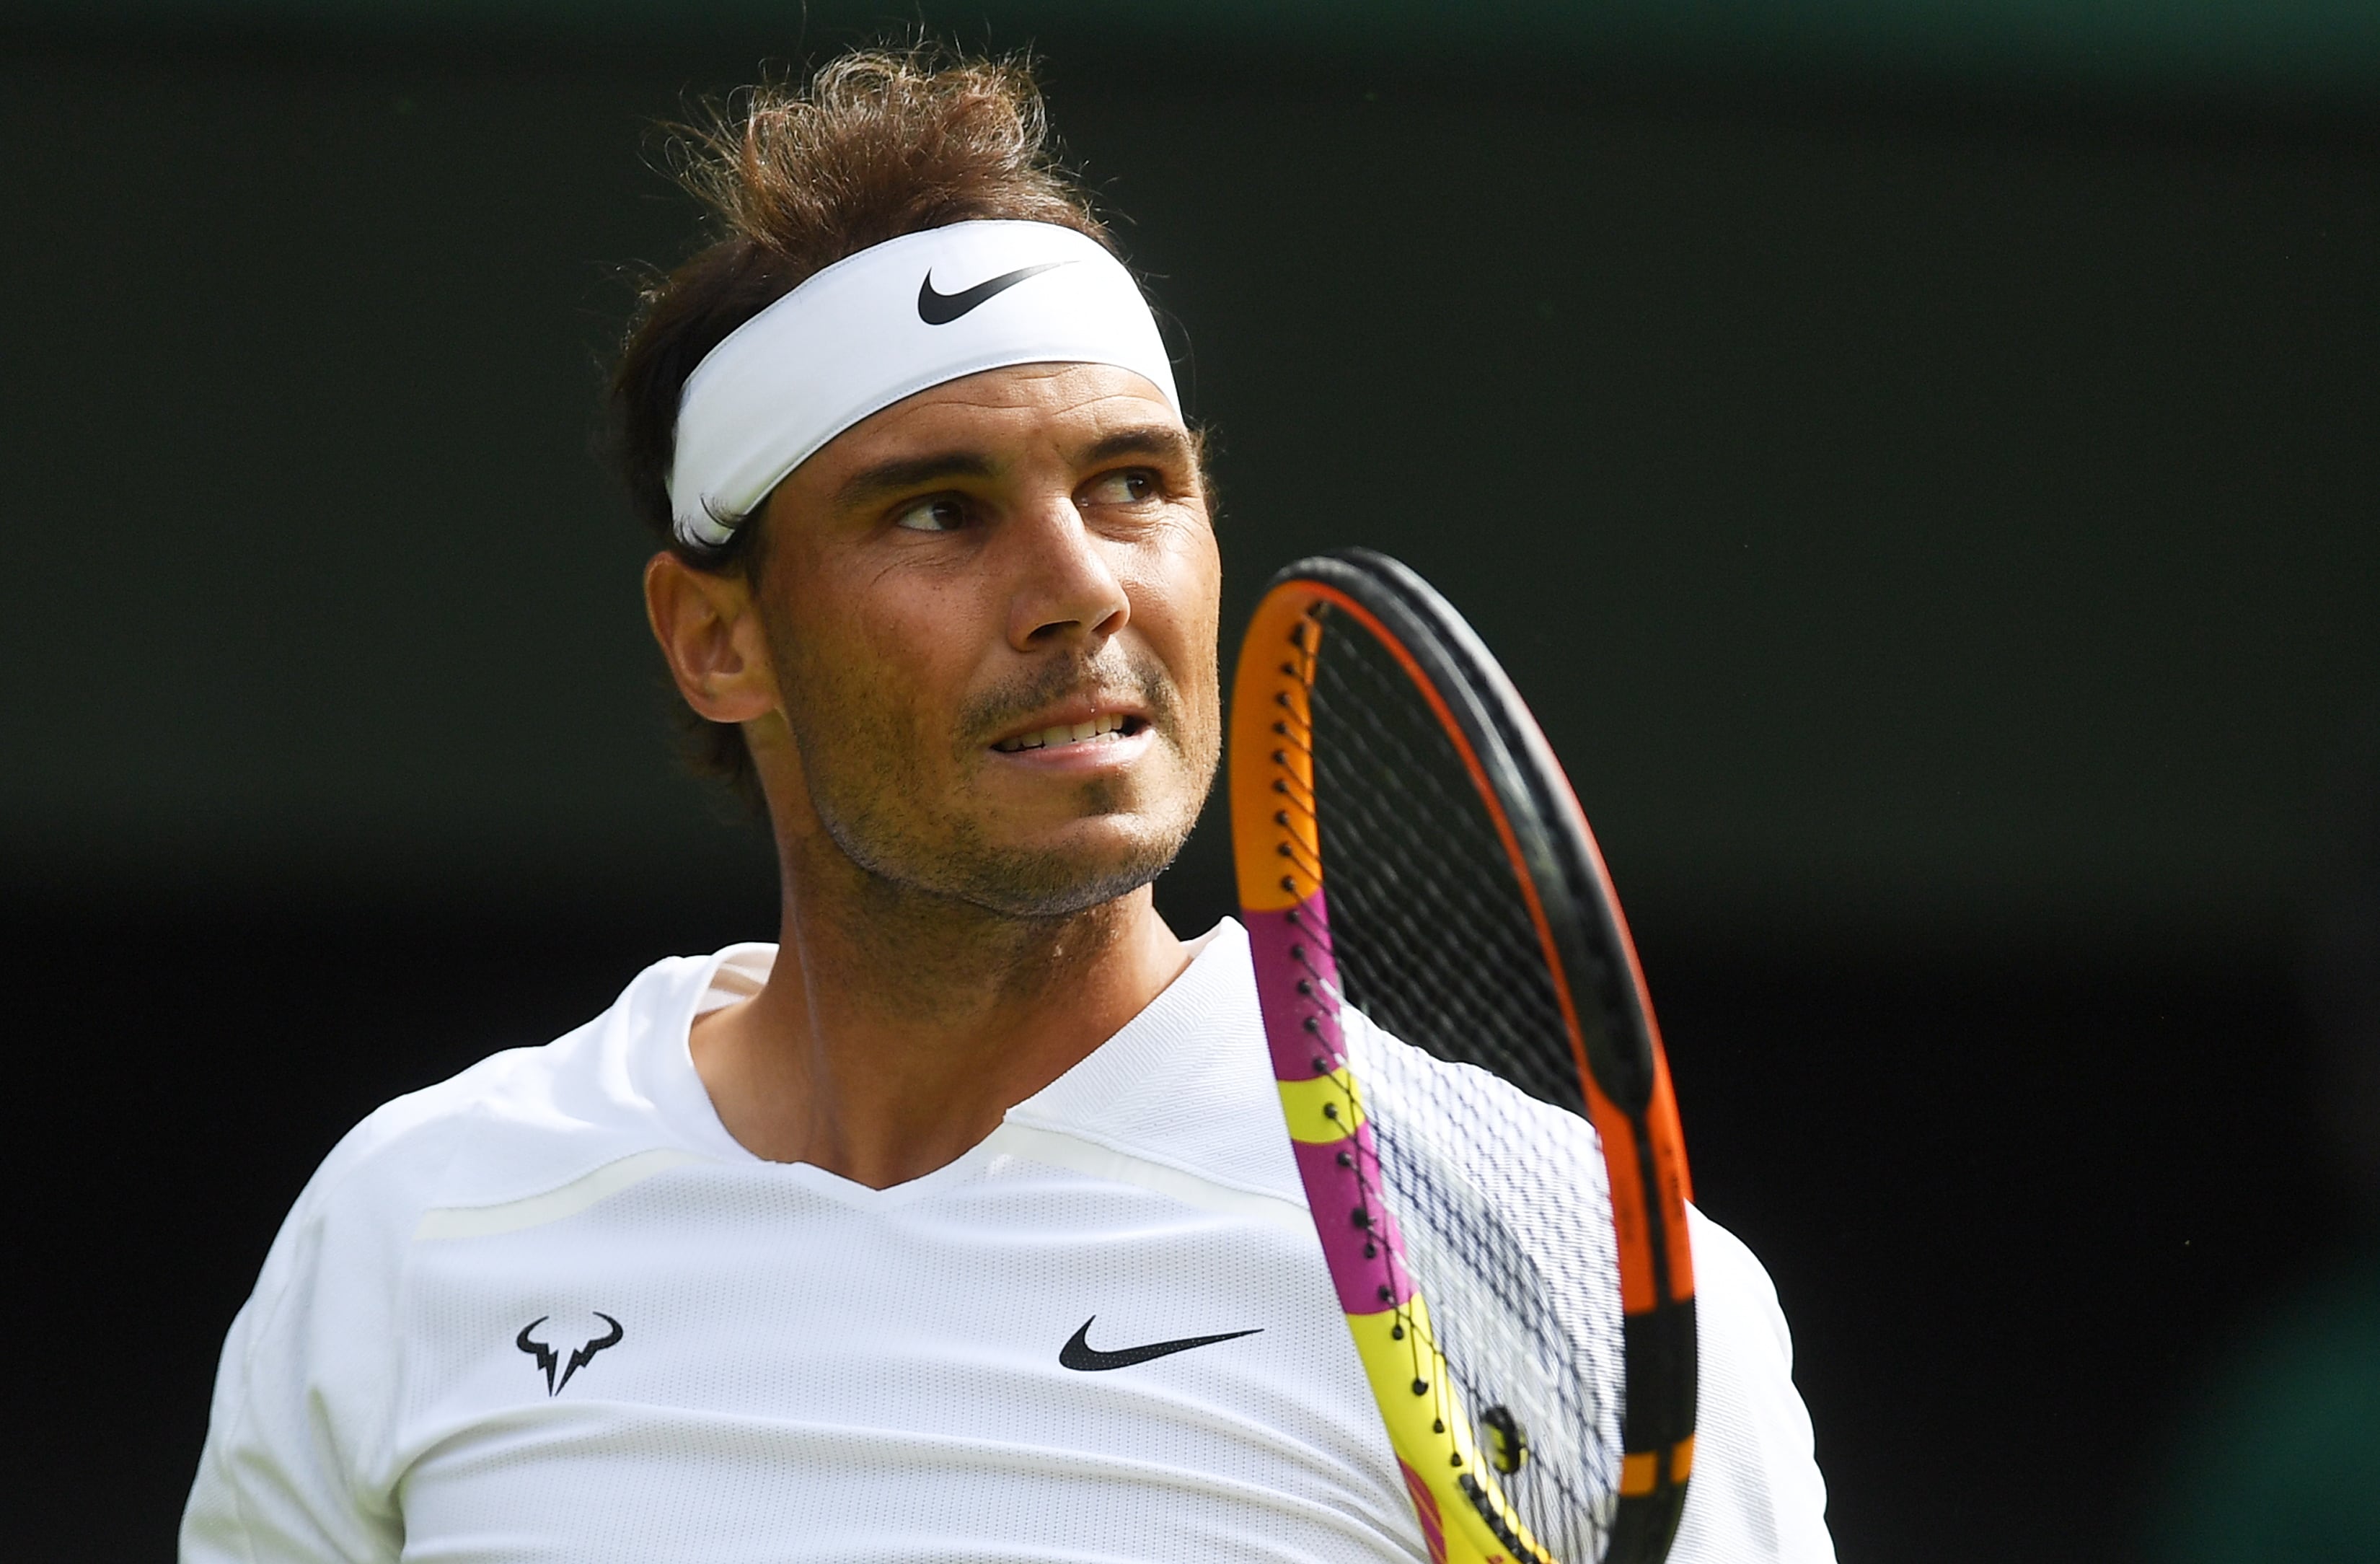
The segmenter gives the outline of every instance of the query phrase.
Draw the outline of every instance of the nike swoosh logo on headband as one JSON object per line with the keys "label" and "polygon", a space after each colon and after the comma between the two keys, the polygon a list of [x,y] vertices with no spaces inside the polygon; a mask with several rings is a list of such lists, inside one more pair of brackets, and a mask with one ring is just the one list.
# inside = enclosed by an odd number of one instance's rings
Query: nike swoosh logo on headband
{"label": "nike swoosh logo on headband", "polygon": [[1002,275],[954,294],[939,293],[932,285],[930,269],[921,283],[917,299],[917,314],[927,324],[937,325],[953,323],[1006,289],[1035,275],[1072,263],[1063,261],[1033,265]]}
{"label": "nike swoosh logo on headband", "polygon": [[1171,1340],[1111,1350],[1094,1350],[1087,1342],[1087,1331],[1096,1319],[1095,1315],[1085,1323],[1061,1350],[1059,1362],[1063,1368],[1085,1372],[1098,1372],[1128,1367],[1168,1355],[1260,1333],[1260,1328]]}

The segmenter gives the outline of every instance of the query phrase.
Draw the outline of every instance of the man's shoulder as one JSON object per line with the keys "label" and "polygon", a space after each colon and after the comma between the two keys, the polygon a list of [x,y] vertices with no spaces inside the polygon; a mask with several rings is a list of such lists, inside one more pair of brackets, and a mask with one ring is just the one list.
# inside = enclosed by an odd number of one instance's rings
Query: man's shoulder
{"label": "man's shoulder", "polygon": [[683,1022],[714,958],[668,958],[644,970],[605,1011],[546,1044],[498,1051],[443,1081],[386,1102],[350,1130],[322,1163],[291,1213],[291,1226],[327,1219],[384,1229],[389,1237],[408,1236],[428,1211],[498,1204],[542,1193],[671,1139],[674,1122],[665,1096],[670,1028]]}

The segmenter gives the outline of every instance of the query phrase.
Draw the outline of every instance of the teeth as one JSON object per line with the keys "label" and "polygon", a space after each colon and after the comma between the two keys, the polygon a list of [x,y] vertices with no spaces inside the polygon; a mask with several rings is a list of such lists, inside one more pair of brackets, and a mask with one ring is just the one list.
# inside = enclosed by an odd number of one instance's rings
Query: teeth
{"label": "teeth", "polygon": [[995,747],[1003,752],[1015,752],[1091,740],[1107,740],[1122,734],[1126,720],[1121,714],[1104,713],[1088,721],[1069,725],[1057,725],[1001,742]]}

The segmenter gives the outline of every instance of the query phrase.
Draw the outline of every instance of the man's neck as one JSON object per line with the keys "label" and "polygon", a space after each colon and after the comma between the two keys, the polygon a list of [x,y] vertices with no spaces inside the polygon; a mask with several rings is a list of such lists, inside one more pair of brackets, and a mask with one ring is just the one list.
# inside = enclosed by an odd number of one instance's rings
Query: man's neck
{"label": "man's neck", "polygon": [[694,1062],[724,1127],[747,1150],[771,1161],[808,1163],[872,1188],[891,1187],[948,1164],[990,1134],[1006,1110],[1062,1075],[1143,1009],[1187,964],[1189,951],[1157,914],[1148,887],[1067,918],[1016,919],[885,884],[828,874],[787,878],[777,962],[759,995],[699,1018],[690,1040]]}

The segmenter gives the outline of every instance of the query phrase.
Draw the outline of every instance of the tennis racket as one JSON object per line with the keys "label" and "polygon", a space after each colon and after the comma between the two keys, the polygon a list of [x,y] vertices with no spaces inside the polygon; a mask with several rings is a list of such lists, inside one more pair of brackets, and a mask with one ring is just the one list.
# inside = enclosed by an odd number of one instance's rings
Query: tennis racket
{"label": "tennis racket", "polygon": [[1298,561],[1272,580],[1248,630],[1234,679],[1229,785],[1239,890],[1281,1105],[1325,1257],[1430,1549],[1440,1564],[1647,1564],[1664,1558],[1677,1528],[1692,1461],[1697,1362],[1686,1167],[1674,1098],[1644,984],[1601,858],[1560,764],[1512,684],[1467,623],[1416,574],[1382,555],[1354,549]]}

